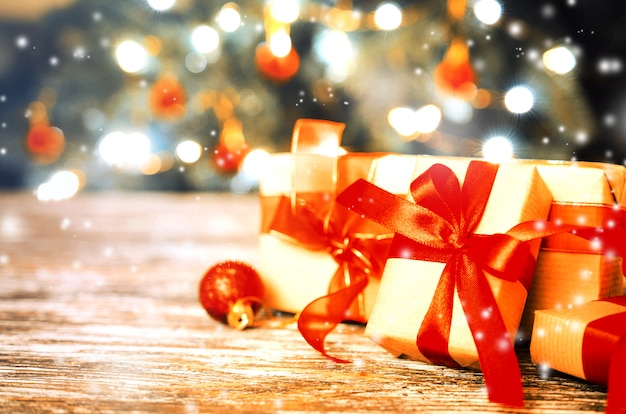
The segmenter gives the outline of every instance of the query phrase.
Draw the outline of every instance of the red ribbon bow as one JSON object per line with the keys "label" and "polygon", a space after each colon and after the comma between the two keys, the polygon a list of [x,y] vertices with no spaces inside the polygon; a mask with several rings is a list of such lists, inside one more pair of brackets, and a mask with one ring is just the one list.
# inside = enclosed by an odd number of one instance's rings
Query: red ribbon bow
{"label": "red ribbon bow", "polygon": [[330,359],[336,362],[349,362],[329,355],[325,350],[324,341],[327,335],[340,323],[348,318],[347,314],[352,304],[365,289],[371,276],[380,277],[392,237],[390,233],[381,234],[369,232],[354,232],[364,220],[356,214],[348,211],[341,206],[329,210],[316,207],[314,202],[308,202],[303,198],[295,199],[295,205],[289,197],[281,197],[270,229],[288,237],[307,248],[313,250],[327,250],[339,265],[329,285],[329,294],[313,301],[304,308],[298,318],[298,328],[305,340],[314,348]]}
{"label": "red ribbon bow", "polygon": [[[436,164],[411,183],[411,192],[415,203],[393,195],[363,180],[358,181],[337,197],[338,202],[396,232],[389,256],[446,263],[434,296],[417,336],[416,343],[421,353],[433,363],[459,368],[447,351],[452,317],[453,296],[456,289],[476,345],[490,400],[516,406],[523,406],[523,395],[520,372],[513,345],[484,272],[511,282],[522,279],[527,286],[534,268],[534,259],[527,244],[508,234],[482,235],[473,233],[483,214],[498,169],[497,165],[472,161],[469,165],[462,189],[454,172],[444,165]],[[485,311],[490,317],[481,317]]]}

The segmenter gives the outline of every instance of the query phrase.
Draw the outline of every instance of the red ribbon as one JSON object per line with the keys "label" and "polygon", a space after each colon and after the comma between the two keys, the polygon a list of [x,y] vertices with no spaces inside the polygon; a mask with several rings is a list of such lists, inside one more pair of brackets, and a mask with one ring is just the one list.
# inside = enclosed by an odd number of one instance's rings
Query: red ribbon
{"label": "red ribbon", "polygon": [[330,210],[319,208],[302,198],[296,199],[295,205],[289,197],[280,198],[270,229],[283,235],[311,250],[326,250],[339,264],[329,286],[329,294],[313,301],[304,308],[298,318],[298,328],[305,340],[315,349],[335,362],[350,362],[329,355],[325,349],[324,342],[326,337],[338,324],[347,319],[349,309],[352,304],[364,290],[368,283],[369,277],[380,277],[391,241],[391,233],[379,234],[371,230],[371,223],[367,232],[360,232],[364,220],[356,214],[348,211],[340,205]]}
{"label": "red ribbon", "polygon": [[624,311],[598,319],[589,323],[585,329],[583,339],[582,356],[584,375],[588,381],[608,386],[606,414],[626,413],[626,376],[624,372],[626,365],[626,295],[602,300],[624,306]]}

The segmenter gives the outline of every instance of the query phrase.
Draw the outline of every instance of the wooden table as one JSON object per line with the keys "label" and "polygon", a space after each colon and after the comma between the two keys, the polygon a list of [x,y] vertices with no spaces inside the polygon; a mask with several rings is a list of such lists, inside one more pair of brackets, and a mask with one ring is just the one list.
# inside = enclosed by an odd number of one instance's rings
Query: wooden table
{"label": "wooden table", "polygon": [[325,359],[306,344],[295,328],[236,331],[211,320],[197,302],[197,284],[207,268],[223,259],[240,259],[255,265],[258,259],[257,238],[259,215],[256,195],[140,193],[89,193],[61,202],[38,202],[32,193],[0,193],[0,412],[14,413],[165,412],[172,413],[267,412],[509,412],[532,413],[604,411],[606,390],[554,372],[542,380],[525,349],[518,352],[525,386],[526,408],[512,411],[487,401],[481,373],[446,368],[394,358],[362,336],[363,326],[345,324],[328,337],[327,346],[334,355],[353,360],[352,364],[336,364]]}

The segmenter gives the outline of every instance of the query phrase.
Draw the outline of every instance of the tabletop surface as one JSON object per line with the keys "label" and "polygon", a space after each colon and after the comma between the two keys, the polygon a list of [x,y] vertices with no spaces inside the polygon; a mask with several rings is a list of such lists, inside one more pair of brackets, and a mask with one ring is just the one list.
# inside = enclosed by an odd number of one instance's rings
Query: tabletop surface
{"label": "tabletop surface", "polygon": [[257,195],[198,193],[84,193],[60,202],[39,202],[32,193],[0,193],[0,412],[85,413],[134,412],[203,413],[226,412],[272,413],[291,412],[517,412],[522,413],[603,412],[607,389],[555,372],[544,373],[531,364],[527,348],[518,350],[525,392],[525,408],[511,409],[488,402],[481,373],[447,368],[395,358],[363,336],[362,325],[343,324],[326,339],[331,354],[353,361],[347,365],[330,362],[306,344],[293,324],[283,328],[257,328],[237,331],[210,319],[197,301],[198,284],[206,269],[224,259],[239,259],[254,265],[258,262],[259,207]]}

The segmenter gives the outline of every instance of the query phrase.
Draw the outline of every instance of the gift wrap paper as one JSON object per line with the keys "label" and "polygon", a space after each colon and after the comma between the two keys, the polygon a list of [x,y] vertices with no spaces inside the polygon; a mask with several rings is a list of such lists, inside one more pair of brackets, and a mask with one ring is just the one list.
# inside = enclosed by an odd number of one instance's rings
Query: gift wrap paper
{"label": "gift wrap paper", "polygon": [[[593,249],[591,242],[571,234],[559,234],[544,238],[538,258],[536,272],[522,320],[518,336],[520,340],[529,341],[532,330],[535,310],[563,308],[596,300],[624,294],[624,278],[622,272],[622,258],[601,254]],[[518,162],[534,164],[551,192],[554,200],[548,220],[569,224],[594,227],[623,226],[624,222],[622,210],[626,202],[624,187],[626,179],[626,170],[623,166],[599,163],[554,161],[533,161],[526,160]]]}
{"label": "gift wrap paper", "polygon": [[612,354],[620,338],[626,334],[626,297],[622,296],[614,298],[594,301],[567,309],[551,309],[536,311],[535,320],[530,348],[531,358],[534,363],[592,382],[602,385],[607,385]]}
{"label": "gift wrap paper", "polygon": [[[366,328],[365,335],[394,355],[429,362],[417,348],[416,337],[433,297],[438,282],[444,268],[444,263],[396,258],[389,258],[386,263],[374,308]],[[506,163],[500,166],[482,218],[474,233],[481,234],[504,233],[517,224],[531,220],[547,218],[552,200],[550,192],[533,165]],[[528,293],[522,282],[509,282],[486,275],[510,337],[515,338]],[[451,357],[461,366],[479,368],[477,349],[458,297],[455,291],[452,320],[448,350]],[[444,164],[453,171],[462,183],[471,158],[464,158],[419,156],[414,174],[414,178],[436,163]],[[536,240],[530,244],[535,258],[539,248],[540,240]]]}
{"label": "gift wrap paper", "polygon": [[[392,192],[399,194],[407,194],[415,164],[415,155],[350,153],[336,157],[315,154],[282,153],[272,155],[268,166],[260,183],[261,213],[262,228],[259,241],[260,257],[259,270],[265,286],[267,304],[273,309],[293,313],[297,313],[314,300],[328,294],[330,285],[338,264],[326,249],[313,250],[283,235],[268,229],[276,213],[273,201],[281,197],[315,197],[319,200],[326,199],[325,203],[314,203],[326,209],[333,209],[335,194],[359,178],[367,179]],[[378,289],[380,275],[373,274],[365,290],[348,315],[348,319],[360,322],[366,322],[373,306]],[[371,222],[365,224],[366,232],[391,235],[388,230]]]}

